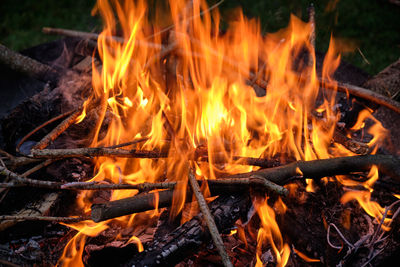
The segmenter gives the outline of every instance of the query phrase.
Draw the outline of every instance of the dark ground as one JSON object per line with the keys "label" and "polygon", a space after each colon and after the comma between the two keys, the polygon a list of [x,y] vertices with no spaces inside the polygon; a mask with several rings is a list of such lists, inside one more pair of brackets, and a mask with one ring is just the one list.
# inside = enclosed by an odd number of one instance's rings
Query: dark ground
{"label": "dark ground", "polygon": [[[390,0],[352,0],[348,1],[330,0],[311,1],[307,0],[226,0],[220,7],[225,23],[233,13],[232,9],[242,7],[247,16],[260,18],[263,32],[272,32],[287,26],[290,14],[292,12],[304,20],[308,20],[307,8],[313,1],[316,8],[317,38],[317,50],[323,52],[327,49],[331,33],[345,42],[353,51],[343,56],[346,60],[371,74],[375,74],[400,57],[400,6],[390,3]],[[90,16],[90,12],[96,0],[78,0],[74,1],[68,0],[43,0],[39,1],[25,0],[0,0],[0,42],[16,50],[21,50],[60,37],[48,36],[41,33],[41,28],[45,26],[65,28],[88,31],[98,31],[102,28],[99,18]],[[156,5],[167,0],[150,0],[150,5]],[[360,51],[364,54],[365,58],[361,55]]]}

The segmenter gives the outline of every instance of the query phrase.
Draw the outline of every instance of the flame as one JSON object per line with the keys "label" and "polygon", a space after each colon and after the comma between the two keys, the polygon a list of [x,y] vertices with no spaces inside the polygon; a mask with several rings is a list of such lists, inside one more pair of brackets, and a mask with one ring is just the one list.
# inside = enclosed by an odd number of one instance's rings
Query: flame
{"label": "flame", "polygon": [[[174,24],[168,31],[162,30],[159,25],[164,24],[167,15],[159,16],[162,12],[149,10],[144,0],[134,1],[98,0],[92,13],[100,13],[104,21],[104,28],[98,39],[98,48],[103,67],[98,68],[93,64],[93,93],[84,104],[81,116],[77,119],[77,123],[88,118],[89,108],[95,106],[97,115],[90,146],[109,146],[143,138],[147,141],[134,144],[130,148],[148,150],[168,150],[168,157],[164,159],[143,159],[99,157],[95,159],[95,175],[91,181],[102,181],[106,179],[114,183],[137,183],[162,181],[166,176],[168,180],[178,182],[174,192],[171,215],[175,217],[183,208],[186,197],[188,163],[200,148],[205,151],[209,161],[196,163],[196,174],[204,180],[216,178],[219,173],[236,173],[252,171],[258,168],[241,165],[235,156],[256,157],[271,157],[280,153],[299,160],[314,160],[354,154],[342,146],[330,143],[341,113],[335,108],[335,91],[323,91],[321,103],[316,103],[320,92],[317,76],[314,49],[309,40],[311,26],[292,15],[288,27],[276,33],[261,36],[259,21],[246,19],[243,14],[230,24],[226,33],[220,34],[220,15],[216,9],[210,11],[205,1],[169,1],[170,19]],[[273,211],[264,200],[256,203],[262,224],[259,233],[258,257],[264,240],[268,240],[274,251],[279,265],[284,266],[291,252],[283,241]],[[339,65],[340,56],[332,39],[323,67],[323,79],[333,82],[332,75]],[[158,215],[157,209],[153,212],[146,212],[116,219],[120,224],[133,228],[147,218]],[[65,266],[74,264],[65,260],[71,249],[78,243],[81,249],[85,241],[85,225],[74,225],[80,232],[66,249],[61,260]],[[378,146],[385,132],[381,124],[375,120],[370,130],[373,137],[369,145]],[[84,213],[90,211],[93,192],[84,192],[78,196],[78,203]],[[138,190],[114,190],[110,200],[116,200],[137,194]],[[256,83],[268,88],[264,96],[257,96],[253,88]],[[306,50],[313,60],[311,65],[298,59]],[[94,225],[94,233],[99,234],[108,223]],[[282,214],[286,207],[281,200],[276,206]],[[368,116],[360,116],[360,123],[373,118],[370,111]],[[307,179],[309,183],[307,191],[315,191],[311,179]],[[122,34],[123,42],[114,38],[118,31]],[[74,255],[81,258],[81,251],[76,251]],[[166,58],[165,53],[169,49],[171,57]],[[208,193],[207,182],[202,192]]]}
{"label": "flame", "polygon": [[[378,168],[376,165],[373,165],[368,175],[368,180],[359,184],[365,187],[369,191],[351,191],[347,192],[342,196],[340,201],[344,204],[355,199],[365,211],[369,215],[374,218],[379,222],[381,221],[383,217],[385,212],[385,208],[384,208],[378,203],[374,201],[371,201],[371,194],[373,191],[373,184],[377,181],[379,177]],[[384,218],[384,223],[381,228],[387,231],[391,228],[387,227],[390,223],[391,219],[387,218]]]}
{"label": "flame", "polygon": [[275,214],[272,208],[268,206],[267,199],[256,199],[254,203],[258,215],[261,221],[261,226],[258,232],[257,241],[257,262],[256,266],[262,266],[261,262],[260,257],[262,250],[262,246],[265,241],[268,241],[269,245],[271,246],[276,258],[277,266],[285,266],[290,255],[290,249],[288,244],[283,242],[283,239],[279,227],[276,222],[275,218]]}

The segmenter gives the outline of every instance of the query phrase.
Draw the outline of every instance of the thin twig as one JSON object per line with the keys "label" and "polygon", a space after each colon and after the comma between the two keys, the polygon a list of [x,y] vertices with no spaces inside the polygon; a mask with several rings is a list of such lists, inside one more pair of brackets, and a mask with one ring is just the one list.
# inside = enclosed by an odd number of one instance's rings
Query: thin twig
{"label": "thin twig", "polygon": [[[315,45],[316,35],[315,31],[316,27],[315,22],[315,9],[313,4],[312,2],[309,8],[309,23],[311,28],[310,31],[310,43],[312,47],[312,53],[316,54],[315,53]],[[314,64],[313,60],[313,56],[309,54],[308,63],[309,67],[312,67]]]}
{"label": "thin twig", "polygon": [[38,158],[58,158],[81,157],[114,157],[137,158],[163,158],[167,157],[168,153],[167,152],[163,152],[144,150],[130,149],[132,150],[120,149],[107,148],[99,147],[93,148],[83,148],[61,149],[45,149],[41,150],[33,149],[31,151],[33,157]]}
{"label": "thin twig", "polygon": [[78,222],[86,220],[90,220],[90,217],[86,216],[70,217],[61,217],[41,216],[32,216],[12,215],[0,215],[0,221],[6,221],[4,220],[11,221],[44,221],[61,222],[65,222],[69,223]]}
{"label": "thin twig", "polygon": [[338,228],[334,223],[330,223],[329,226],[329,227],[332,226],[334,227],[336,231],[342,239],[350,248],[354,248],[354,245],[349,242],[344,236]]}
{"label": "thin twig", "polygon": [[38,143],[32,148],[35,149],[43,149],[49,145],[52,142],[75,122],[77,117],[83,112],[79,109],[71,114],[49,133]]}
{"label": "thin twig", "polygon": [[213,241],[222,259],[222,263],[227,267],[233,267],[233,266],[227,253],[221,237],[218,230],[212,215],[206,202],[203,195],[200,190],[200,187],[191,169],[189,169],[189,181],[193,192],[196,198],[199,205],[199,208],[205,220]]}
{"label": "thin twig", "polygon": [[[174,189],[176,185],[176,182],[170,182],[148,183],[148,182],[136,184],[112,184],[97,182],[77,182],[63,183],[50,181],[31,179],[19,176],[15,173],[9,172],[9,176],[13,180],[10,182],[0,183],[0,188],[34,187],[51,189],[56,190],[130,190],[149,191],[157,189]],[[281,186],[267,180],[261,177],[254,176],[249,178],[228,178],[224,179],[208,180],[208,184],[210,187],[219,186],[234,186],[232,187],[249,186],[260,189],[264,189],[270,192],[273,192],[285,196],[288,194],[288,190]]]}
{"label": "thin twig", "polygon": [[58,159],[47,159],[34,167],[28,170],[21,174],[22,177],[26,177],[39,170],[44,167],[46,167],[57,160]]}
{"label": "thin twig", "polygon": [[20,146],[29,138],[38,131],[43,128],[52,123],[56,121],[72,114],[74,112],[72,111],[68,111],[68,112],[61,114],[47,121],[40,125],[23,137],[17,145],[16,148],[16,150],[19,154],[20,152]]}
{"label": "thin twig", "polygon": [[[132,150],[124,149],[116,149],[119,145],[108,147],[82,148],[60,149],[45,149],[41,150],[33,149],[31,151],[33,158],[59,158],[82,157],[113,157],[136,158],[154,158],[152,159],[164,158],[168,156],[168,152],[164,148],[162,151],[144,150],[130,149]],[[236,164],[239,164],[263,167],[271,167],[275,165],[275,161],[269,159],[248,157],[234,156],[230,159]],[[200,161],[208,161],[209,158],[205,150],[196,150],[193,160]],[[227,163],[230,161],[225,157],[217,154],[215,155],[211,155],[213,158],[213,162],[218,163]],[[172,135],[173,131],[171,127]]]}

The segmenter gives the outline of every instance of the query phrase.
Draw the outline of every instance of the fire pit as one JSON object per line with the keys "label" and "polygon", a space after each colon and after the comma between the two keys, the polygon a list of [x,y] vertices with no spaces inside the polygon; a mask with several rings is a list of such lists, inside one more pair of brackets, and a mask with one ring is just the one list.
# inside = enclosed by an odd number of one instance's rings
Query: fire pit
{"label": "fire pit", "polygon": [[179,1],[170,4],[171,27],[162,27],[143,1],[129,2],[99,0],[94,10],[104,18],[104,30],[99,34],[44,27],[44,33],[70,36],[65,40],[38,47],[37,51],[52,51],[52,46],[63,47],[58,55],[45,64],[0,46],[0,60],[14,71],[32,76],[44,89],[18,106],[2,120],[4,147],[0,169],[2,175],[0,229],[5,242],[0,245],[1,264],[79,266],[111,266],[219,265],[232,266],[257,265],[300,266],[314,264],[337,265],[384,265],[399,249],[398,214],[400,210],[400,160],[397,156],[400,104],[394,100],[399,82],[398,62],[366,82],[364,72],[342,62],[334,39],[325,55],[315,54],[314,11],[310,7],[310,22],[304,22],[292,15],[288,28],[273,34],[261,36],[258,23],[241,15],[222,34],[219,25],[218,3],[210,7],[203,1]]}

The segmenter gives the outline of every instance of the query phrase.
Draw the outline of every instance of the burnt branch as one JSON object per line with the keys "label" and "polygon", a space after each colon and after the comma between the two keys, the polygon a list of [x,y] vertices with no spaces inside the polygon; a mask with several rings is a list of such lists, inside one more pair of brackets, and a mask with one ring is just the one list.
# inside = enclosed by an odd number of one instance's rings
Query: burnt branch
{"label": "burnt branch", "polygon": [[0,221],[10,221],[14,222],[25,221],[45,221],[58,222],[73,223],[82,221],[90,219],[90,218],[84,216],[74,217],[62,217],[42,216],[33,216],[13,215],[0,215]]}
{"label": "burnt branch", "polygon": [[43,138],[40,142],[35,145],[33,149],[42,149],[46,147],[75,122],[77,118],[81,113],[82,112],[80,109],[72,113],[55,128]]}

